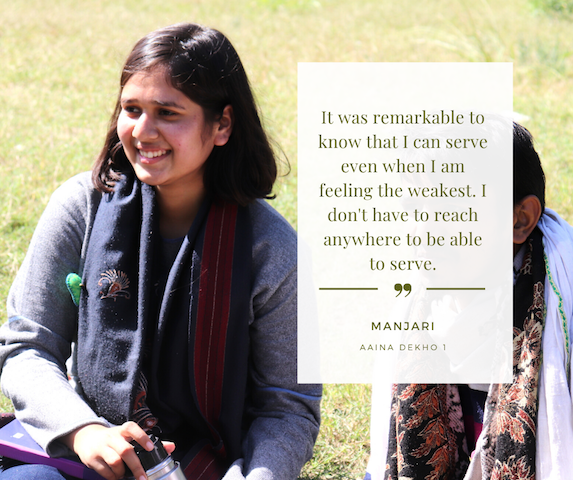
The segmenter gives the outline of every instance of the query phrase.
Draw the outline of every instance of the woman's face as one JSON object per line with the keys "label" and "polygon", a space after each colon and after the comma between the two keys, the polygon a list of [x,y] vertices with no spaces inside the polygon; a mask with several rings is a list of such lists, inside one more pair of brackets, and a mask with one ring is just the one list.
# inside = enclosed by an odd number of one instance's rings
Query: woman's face
{"label": "woman's face", "polygon": [[188,98],[185,94],[174,88],[167,82],[163,68],[159,67],[149,72],[144,72],[133,75],[123,88],[120,100],[121,110],[118,118],[117,131],[127,157],[133,167],[138,178],[143,182],[156,187],[159,192],[175,188],[203,188],[202,180],[205,162],[215,145],[225,145],[231,130],[227,132],[221,120],[210,123],[206,122],[202,107]]}

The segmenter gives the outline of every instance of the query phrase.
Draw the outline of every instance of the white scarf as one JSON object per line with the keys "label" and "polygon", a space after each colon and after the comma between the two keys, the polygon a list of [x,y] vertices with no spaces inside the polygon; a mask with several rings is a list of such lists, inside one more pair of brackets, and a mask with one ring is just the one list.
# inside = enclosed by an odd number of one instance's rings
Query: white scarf
{"label": "white scarf", "polygon": [[538,224],[542,232],[548,273],[545,283],[546,316],[542,342],[542,364],[540,373],[538,419],[536,442],[536,480],[559,480],[569,478],[573,475],[573,401],[571,393],[571,318],[573,314],[573,228],[551,210],[546,209]]}

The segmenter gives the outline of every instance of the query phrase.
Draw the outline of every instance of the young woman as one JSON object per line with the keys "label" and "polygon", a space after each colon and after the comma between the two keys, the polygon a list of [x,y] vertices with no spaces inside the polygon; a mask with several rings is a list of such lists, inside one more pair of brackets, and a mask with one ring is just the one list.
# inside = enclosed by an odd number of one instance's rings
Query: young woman
{"label": "young woman", "polygon": [[[28,252],[10,292],[7,322],[0,331],[3,391],[12,399],[17,417],[52,456],[76,453],[84,463],[109,480],[123,478],[126,464],[137,479],[146,477],[130,442],[134,440],[150,450],[148,431],[165,440],[189,479],[294,479],[311,455],[319,424],[320,386],[296,384],[296,235],[287,222],[262,199],[270,197],[277,172],[275,159],[262,126],[244,69],[232,45],[220,32],[192,24],[178,24],[151,33],[137,42],[122,71],[120,93],[105,144],[91,173],[73,177],[55,192],[37,227]],[[32,478],[27,466],[7,468],[0,478]]]}

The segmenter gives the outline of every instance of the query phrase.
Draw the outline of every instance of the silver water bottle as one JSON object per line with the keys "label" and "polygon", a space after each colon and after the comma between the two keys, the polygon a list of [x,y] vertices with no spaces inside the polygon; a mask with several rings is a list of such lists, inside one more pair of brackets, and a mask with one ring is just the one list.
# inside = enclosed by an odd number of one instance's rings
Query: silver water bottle
{"label": "silver water bottle", "polygon": [[179,463],[174,461],[164,448],[160,440],[155,436],[151,434],[149,436],[153,443],[155,448],[151,451],[147,451],[136,442],[132,442],[135,452],[136,452],[149,480],[186,480],[182,470],[179,465]]}

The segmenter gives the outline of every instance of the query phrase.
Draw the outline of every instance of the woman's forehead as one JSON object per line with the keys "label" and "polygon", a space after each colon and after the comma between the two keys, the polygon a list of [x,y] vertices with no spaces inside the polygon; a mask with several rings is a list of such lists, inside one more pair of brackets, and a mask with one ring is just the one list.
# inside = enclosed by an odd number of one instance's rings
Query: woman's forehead
{"label": "woman's forehead", "polygon": [[184,104],[191,101],[184,93],[174,87],[168,79],[165,68],[157,67],[152,70],[139,72],[131,76],[122,89],[121,100],[126,101],[137,98],[143,100],[153,101],[168,106],[173,106],[170,104]]}

